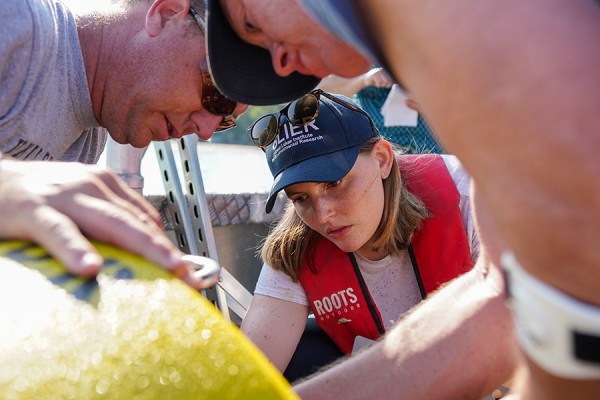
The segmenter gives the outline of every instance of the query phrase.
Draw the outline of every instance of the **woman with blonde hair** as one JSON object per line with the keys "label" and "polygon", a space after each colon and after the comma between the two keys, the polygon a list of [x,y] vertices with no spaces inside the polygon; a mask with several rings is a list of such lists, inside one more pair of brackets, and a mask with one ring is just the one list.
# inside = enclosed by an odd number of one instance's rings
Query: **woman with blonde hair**
{"label": "woman with blonde hair", "polygon": [[279,192],[283,190],[290,201],[285,211],[262,244],[261,253],[264,263],[250,308],[242,323],[242,329],[281,371],[285,370],[300,341],[310,313],[343,354],[349,354],[364,343],[378,339],[412,307],[441,285],[472,268],[478,254],[478,242],[469,206],[469,177],[453,155],[399,155],[388,141],[381,137],[368,114],[346,97],[316,90],[288,105],[278,113],[263,116],[248,128],[254,142],[264,149],[274,182],[266,207],[266,212],[271,212]]}

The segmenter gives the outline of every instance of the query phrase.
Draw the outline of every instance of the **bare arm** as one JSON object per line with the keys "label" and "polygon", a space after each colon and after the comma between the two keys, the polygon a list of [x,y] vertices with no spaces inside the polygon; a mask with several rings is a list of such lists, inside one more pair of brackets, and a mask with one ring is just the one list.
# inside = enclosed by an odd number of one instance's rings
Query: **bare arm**
{"label": "bare arm", "polygon": [[95,166],[76,163],[50,162],[25,162],[3,159],[0,164],[0,239],[15,239],[30,240],[44,247],[73,273],[86,276],[96,275],[103,261],[85,236],[109,243],[143,256],[171,271],[196,288],[203,288],[203,283],[192,275],[192,270],[181,258],[183,254],[173,245],[163,230],[159,214],[142,196],[128,187],[113,173]]}
{"label": "bare arm", "polygon": [[257,346],[281,372],[285,370],[299,342],[307,322],[308,314],[308,307],[303,305],[267,296],[255,294],[246,315],[241,323],[241,329]]}
{"label": "bare arm", "polygon": [[351,97],[366,87],[371,86],[390,88],[393,84],[391,77],[382,68],[376,67],[359,76],[351,78],[345,78],[335,75],[330,75],[322,79],[317,87],[325,91],[342,94],[347,97]]}

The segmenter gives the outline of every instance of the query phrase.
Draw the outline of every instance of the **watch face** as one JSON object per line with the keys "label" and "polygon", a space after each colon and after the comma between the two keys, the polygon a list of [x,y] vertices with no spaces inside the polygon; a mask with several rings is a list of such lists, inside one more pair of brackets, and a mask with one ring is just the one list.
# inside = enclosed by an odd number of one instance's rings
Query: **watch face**
{"label": "watch face", "polygon": [[600,333],[595,335],[576,331],[573,331],[574,353],[575,357],[580,360],[594,363],[600,367]]}

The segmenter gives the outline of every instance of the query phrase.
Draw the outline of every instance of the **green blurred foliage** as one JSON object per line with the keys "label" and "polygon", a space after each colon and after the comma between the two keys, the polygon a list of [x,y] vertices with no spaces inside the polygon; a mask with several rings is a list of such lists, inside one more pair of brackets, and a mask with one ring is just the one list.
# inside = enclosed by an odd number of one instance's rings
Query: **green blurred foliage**
{"label": "green blurred foliage", "polygon": [[217,143],[253,145],[246,130],[251,123],[266,114],[277,112],[282,109],[284,105],[259,106],[250,106],[245,113],[238,117],[236,127],[223,132],[218,132],[213,135],[211,142]]}

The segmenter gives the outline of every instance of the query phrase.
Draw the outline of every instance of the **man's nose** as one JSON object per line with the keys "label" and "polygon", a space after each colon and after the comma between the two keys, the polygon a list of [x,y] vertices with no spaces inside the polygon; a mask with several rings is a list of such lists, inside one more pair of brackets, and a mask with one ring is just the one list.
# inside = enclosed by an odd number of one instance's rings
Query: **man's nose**
{"label": "man's nose", "polygon": [[196,134],[201,139],[206,140],[210,139],[217,128],[223,119],[223,117],[209,112],[204,110],[192,113],[191,118],[192,122],[198,127]]}
{"label": "man's nose", "polygon": [[237,103],[237,105],[233,113],[234,117],[236,118],[242,114],[248,109],[249,105],[241,103]]}

